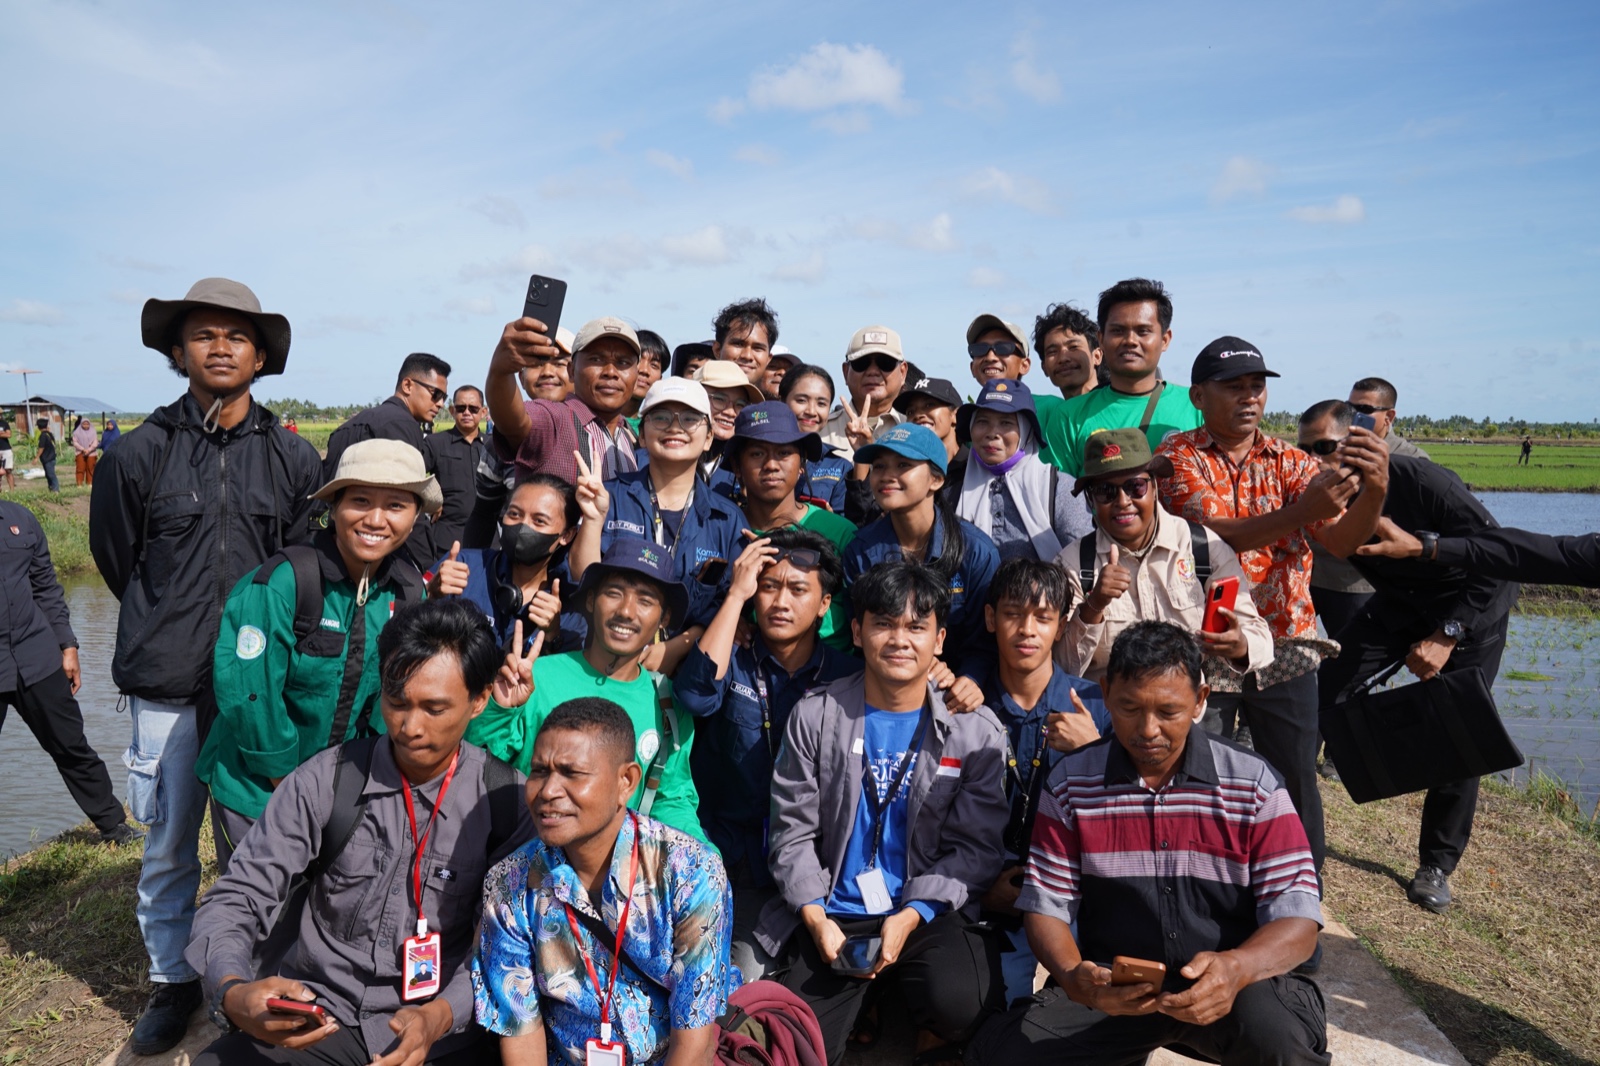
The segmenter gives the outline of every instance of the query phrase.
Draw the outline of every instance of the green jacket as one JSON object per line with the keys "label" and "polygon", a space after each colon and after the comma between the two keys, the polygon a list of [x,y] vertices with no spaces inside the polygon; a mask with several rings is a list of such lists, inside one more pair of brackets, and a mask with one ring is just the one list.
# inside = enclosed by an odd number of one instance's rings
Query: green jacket
{"label": "green jacket", "polygon": [[272,791],[271,778],[283,778],[319,751],[355,736],[385,731],[379,707],[378,635],[397,604],[423,598],[421,579],[410,562],[392,555],[375,569],[362,617],[361,668],[342,735],[331,735],[343,685],[352,628],[356,621],[356,584],[349,578],[328,532],[313,538],[323,587],[320,626],[297,645],[294,629],[297,584],[292,566],[285,560],[260,584],[255,579],[261,566],[243,576],[226,600],[213,659],[213,684],[218,712],[196,762],[196,774],[220,805],[251,818],[260,818]]}
{"label": "green jacket", "polygon": [[[648,815],[709,844],[698,818],[698,795],[689,764],[695,718],[681,707],[675,707],[679,747],[674,754],[670,732],[658,703],[656,676],[642,670],[634,681],[624,682],[603,676],[590,665],[580,650],[559,655],[541,656],[534,664],[534,692],[521,707],[505,708],[491,698],[484,711],[469,725],[464,739],[483,748],[527,775],[535,740],[546,718],[558,704],[583,696],[595,696],[614,701],[627,712],[636,732],[636,759],[647,772],[658,752],[662,752],[662,779]],[[643,776],[629,806],[637,810],[646,789]],[[662,694],[670,696],[670,681],[661,679]]]}

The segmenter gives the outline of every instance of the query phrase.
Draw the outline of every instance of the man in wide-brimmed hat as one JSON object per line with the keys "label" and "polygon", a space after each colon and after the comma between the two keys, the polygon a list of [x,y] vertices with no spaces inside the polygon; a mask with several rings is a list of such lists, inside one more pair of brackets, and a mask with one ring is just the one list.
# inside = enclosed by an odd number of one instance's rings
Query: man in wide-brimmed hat
{"label": "man in wide-brimmed hat", "polygon": [[290,343],[290,326],[284,316],[263,312],[253,291],[236,281],[212,277],[195,283],[183,300],[148,300],[142,312],[143,344],[159,352],[189,385],[183,395],[130,432],[100,462],[91,497],[90,546],[100,572],[121,603],[112,678],[128,700],[133,736],[123,761],[130,767],[128,799],[134,818],[150,826],[141,872],[137,913],[156,988],[129,1042],[138,1054],[157,1054],[179,1043],[201,998],[200,977],[184,959],[201,873],[197,844],[207,793],[194,774],[211,681],[211,648],[216,640],[223,598],[241,576],[280,549],[308,537],[309,498],[322,481],[320,458],[311,444],[282,428],[274,415],[254,402],[250,391],[256,377],[283,372]]}

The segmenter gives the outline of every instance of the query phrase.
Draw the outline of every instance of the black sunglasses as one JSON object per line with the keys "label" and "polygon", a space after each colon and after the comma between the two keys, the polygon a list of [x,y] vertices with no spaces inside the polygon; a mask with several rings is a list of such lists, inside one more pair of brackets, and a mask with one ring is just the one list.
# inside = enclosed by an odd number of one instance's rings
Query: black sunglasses
{"label": "black sunglasses", "polygon": [[435,403],[444,404],[448,398],[448,394],[443,390],[425,383],[414,378],[408,378],[407,380],[423,389],[428,393]]}
{"label": "black sunglasses", "polygon": [[1115,503],[1121,494],[1126,493],[1130,500],[1139,500],[1144,498],[1152,488],[1154,479],[1148,476],[1134,476],[1121,483],[1097,483],[1090,486],[1088,490],[1091,497],[1098,503],[1107,504]]}
{"label": "black sunglasses", "polygon": [[1372,415],[1385,411],[1392,410],[1392,408],[1379,406],[1368,404],[1351,403],[1347,405],[1361,413]]}
{"label": "black sunglasses", "polygon": [[1342,439],[1322,439],[1298,445],[1303,451],[1320,456],[1326,456],[1331,455],[1338,450],[1343,441]]}
{"label": "black sunglasses", "polygon": [[870,367],[874,366],[881,372],[887,374],[892,372],[901,365],[901,361],[885,353],[880,352],[867,354],[848,361],[849,368],[858,374],[866,372]]}
{"label": "black sunglasses", "polygon": [[970,359],[975,360],[983,357],[992,351],[1002,357],[1009,357],[1023,352],[1023,346],[1013,341],[1004,341],[1000,342],[977,342],[967,345]]}
{"label": "black sunglasses", "polygon": [[478,405],[464,404],[458,404],[454,406],[454,410],[459,413],[478,413],[482,411],[482,407]]}
{"label": "black sunglasses", "polygon": [[819,567],[821,559],[821,552],[815,549],[799,548],[780,549],[773,560],[773,564],[782,561],[787,560],[795,567],[802,570],[811,570]]}

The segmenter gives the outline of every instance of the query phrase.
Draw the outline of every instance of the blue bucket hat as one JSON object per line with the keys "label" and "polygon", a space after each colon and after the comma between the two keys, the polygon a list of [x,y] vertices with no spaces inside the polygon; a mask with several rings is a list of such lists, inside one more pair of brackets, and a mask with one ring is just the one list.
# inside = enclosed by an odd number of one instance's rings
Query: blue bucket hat
{"label": "blue bucket hat", "polygon": [[948,457],[944,441],[929,428],[916,423],[903,423],[883,431],[872,443],[859,448],[852,459],[856,463],[870,463],[880,454],[890,452],[910,459],[929,462],[942,475],[947,472]]}
{"label": "blue bucket hat", "polygon": [[730,461],[737,456],[743,441],[756,441],[778,444],[799,444],[807,461],[818,461],[822,454],[822,443],[818,433],[802,431],[791,408],[783,401],[765,401],[747,406],[740,411],[736,418],[733,435],[727,448]]}
{"label": "blue bucket hat", "polygon": [[664,547],[637,537],[618,537],[604,554],[602,560],[586,568],[577,592],[580,602],[611,572],[625,572],[643,576],[661,587],[669,615],[662,623],[679,622],[687,615],[688,592],[674,574],[671,553]]}
{"label": "blue bucket hat", "polygon": [[1016,414],[1020,421],[1025,417],[1030,424],[1034,440],[1043,446],[1043,435],[1030,389],[1022,382],[1012,379],[991,379],[985,383],[976,402],[962,405],[957,412],[956,429],[958,443],[969,444],[971,438],[970,427],[973,418],[978,408]]}

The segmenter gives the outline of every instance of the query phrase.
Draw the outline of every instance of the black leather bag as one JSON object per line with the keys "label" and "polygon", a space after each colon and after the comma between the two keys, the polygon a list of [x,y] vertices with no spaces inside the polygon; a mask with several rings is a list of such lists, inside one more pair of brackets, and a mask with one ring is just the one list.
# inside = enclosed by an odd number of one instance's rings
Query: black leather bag
{"label": "black leather bag", "polygon": [[1321,724],[1327,753],[1337,767],[1341,781],[1355,802],[1365,803],[1507,770],[1522,765],[1525,759],[1506,731],[1483,673],[1477,668],[1438,675],[1433,679],[1383,691],[1371,691],[1394,675],[1403,664],[1397,663],[1375,675],[1354,694],[1323,713]]}

